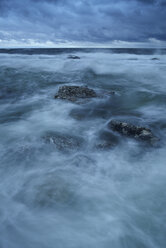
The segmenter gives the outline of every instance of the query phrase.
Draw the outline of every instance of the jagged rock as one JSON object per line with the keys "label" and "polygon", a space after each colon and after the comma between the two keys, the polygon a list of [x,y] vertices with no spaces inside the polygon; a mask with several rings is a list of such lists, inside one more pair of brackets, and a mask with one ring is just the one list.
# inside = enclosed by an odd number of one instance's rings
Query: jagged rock
{"label": "jagged rock", "polygon": [[87,88],[89,87],[77,86],[63,86],[59,88],[57,95],[55,95],[55,98],[62,99],[70,100],[71,101],[75,101],[80,98],[92,98],[97,96],[94,90],[92,89]]}
{"label": "jagged rock", "polygon": [[69,54],[68,59],[80,59],[80,57],[75,55],[70,55]]}
{"label": "jagged rock", "polygon": [[153,143],[159,140],[152,132],[150,129],[143,127],[136,126],[125,122],[115,121],[117,120],[113,120],[108,124],[111,129],[129,137],[131,137],[145,141],[147,141],[151,143]]}

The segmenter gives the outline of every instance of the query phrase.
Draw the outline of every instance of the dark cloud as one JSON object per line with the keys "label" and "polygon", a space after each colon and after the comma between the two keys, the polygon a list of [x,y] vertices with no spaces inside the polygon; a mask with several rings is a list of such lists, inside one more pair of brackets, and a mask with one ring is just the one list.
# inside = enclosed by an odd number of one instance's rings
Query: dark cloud
{"label": "dark cloud", "polygon": [[138,0],[136,1],[141,2],[145,4],[154,4],[158,1],[154,0]]}
{"label": "dark cloud", "polygon": [[24,40],[33,39],[42,42],[51,41],[56,43],[58,40],[71,41],[103,42],[102,43],[116,40],[141,42],[152,38],[166,41],[166,6],[166,1],[162,0],[80,0],[11,0],[0,0],[0,39],[7,39]]}

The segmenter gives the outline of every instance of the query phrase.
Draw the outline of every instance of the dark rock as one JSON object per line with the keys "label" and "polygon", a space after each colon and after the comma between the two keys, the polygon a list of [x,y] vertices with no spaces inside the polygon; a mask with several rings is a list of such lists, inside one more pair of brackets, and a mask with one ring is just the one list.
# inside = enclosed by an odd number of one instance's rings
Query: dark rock
{"label": "dark rock", "polygon": [[120,133],[129,137],[131,137],[145,141],[152,143],[153,143],[159,140],[156,136],[154,136],[151,130],[147,128],[143,127],[136,126],[125,122],[115,121],[117,120],[113,120],[109,123],[109,127],[114,131],[116,131]]}
{"label": "dark rock", "polygon": [[68,59],[80,59],[80,57],[75,55],[70,55],[69,54]]}
{"label": "dark rock", "polygon": [[59,88],[57,95],[55,95],[55,98],[62,99],[70,100],[71,101],[75,101],[80,98],[92,98],[97,96],[94,90],[92,89],[87,88],[89,87],[77,86],[63,86]]}
{"label": "dark rock", "polygon": [[64,134],[56,132],[47,132],[45,136],[42,138],[44,139],[46,143],[50,144],[54,144],[58,150],[63,150],[61,151],[67,150],[65,151],[69,150],[78,149],[81,145],[83,143],[83,139],[79,137],[74,136],[66,134]]}
{"label": "dark rock", "polygon": [[153,58],[151,59],[153,60],[159,60],[159,58],[155,58],[157,57]]}

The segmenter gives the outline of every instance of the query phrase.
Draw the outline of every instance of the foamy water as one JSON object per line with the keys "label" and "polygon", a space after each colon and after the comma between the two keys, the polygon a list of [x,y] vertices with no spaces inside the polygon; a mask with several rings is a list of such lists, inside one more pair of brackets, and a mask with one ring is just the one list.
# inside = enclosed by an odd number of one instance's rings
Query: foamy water
{"label": "foamy water", "polygon": [[[166,226],[165,221],[166,213],[165,209],[166,201],[165,191],[166,183],[166,55],[158,52],[154,54],[145,54],[116,53],[97,51],[88,53],[83,50],[75,53],[82,58],[78,60],[67,59],[68,54],[64,52],[52,55],[0,54],[0,138],[0,233],[0,248],[83,248],[88,247],[111,248],[166,248]],[[149,127],[161,141],[154,148],[138,141],[121,136],[108,129],[108,122],[113,119],[124,120],[139,125]],[[83,104],[78,104],[55,99],[54,96],[61,85],[85,85],[103,94],[103,97],[93,99]],[[101,149],[101,143],[110,141],[111,146]],[[115,91],[115,95],[104,94],[103,92]],[[58,138],[57,144],[52,143],[54,135]],[[152,60],[155,56],[160,60]]]}

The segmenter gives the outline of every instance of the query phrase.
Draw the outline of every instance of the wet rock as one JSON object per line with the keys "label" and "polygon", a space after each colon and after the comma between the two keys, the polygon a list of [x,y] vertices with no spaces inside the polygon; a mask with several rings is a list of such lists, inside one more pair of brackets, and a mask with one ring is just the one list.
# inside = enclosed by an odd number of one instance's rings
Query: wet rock
{"label": "wet rock", "polygon": [[77,101],[75,100],[82,98],[80,99],[85,98],[93,98],[97,96],[95,91],[92,89],[87,88],[89,87],[77,86],[63,86],[59,88],[57,95],[55,95],[55,98],[62,99],[64,99],[72,101]]}
{"label": "wet rock", "polygon": [[160,59],[155,57],[150,60],[158,60]]}
{"label": "wet rock", "polygon": [[43,138],[45,142],[50,144],[54,144],[58,150],[62,150],[62,151],[66,150],[70,150],[77,149],[80,147],[83,142],[82,138],[65,134],[54,132],[47,132],[45,136]]}
{"label": "wet rock", "polygon": [[113,120],[108,124],[110,128],[114,131],[116,131],[126,136],[131,137],[145,141],[152,143],[153,143],[159,140],[152,132],[150,129],[143,127],[136,126],[125,122],[115,121],[117,120]]}
{"label": "wet rock", "polygon": [[70,55],[69,54],[68,59],[80,59],[80,57],[75,55]]}

